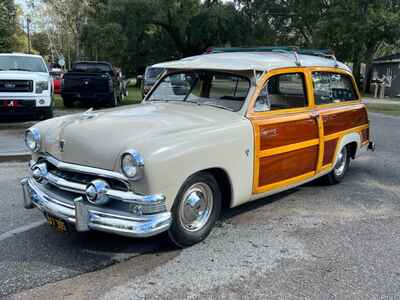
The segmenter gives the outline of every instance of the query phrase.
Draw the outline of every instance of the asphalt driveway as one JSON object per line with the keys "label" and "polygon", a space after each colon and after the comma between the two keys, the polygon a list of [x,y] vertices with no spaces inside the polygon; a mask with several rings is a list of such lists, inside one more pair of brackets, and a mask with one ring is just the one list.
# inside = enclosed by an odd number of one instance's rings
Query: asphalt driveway
{"label": "asphalt driveway", "polygon": [[400,119],[371,113],[371,122],[378,151],[365,153],[354,162],[344,181],[340,185],[326,186],[317,182],[227,211],[222,220],[205,242],[183,250],[178,250],[167,243],[164,236],[141,240],[116,237],[100,233],[61,235],[47,228],[39,211],[22,209],[18,180],[26,173],[24,163],[0,163],[0,275],[0,295],[13,299],[93,299],[179,299],[183,298],[198,299],[210,298],[217,299],[296,299],[300,298],[315,299],[394,299],[400,297],[400,160]]}

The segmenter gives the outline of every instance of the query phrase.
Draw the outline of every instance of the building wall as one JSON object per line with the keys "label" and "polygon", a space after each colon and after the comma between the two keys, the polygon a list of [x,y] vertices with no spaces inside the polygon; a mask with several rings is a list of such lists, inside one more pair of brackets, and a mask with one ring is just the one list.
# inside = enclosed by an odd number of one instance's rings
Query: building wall
{"label": "building wall", "polygon": [[[380,79],[384,81],[386,86],[385,89],[385,96],[394,97],[400,97],[400,62],[394,62],[392,63],[381,63],[372,65],[372,69],[371,80]],[[373,85],[370,85],[370,91],[372,94],[374,90]]]}

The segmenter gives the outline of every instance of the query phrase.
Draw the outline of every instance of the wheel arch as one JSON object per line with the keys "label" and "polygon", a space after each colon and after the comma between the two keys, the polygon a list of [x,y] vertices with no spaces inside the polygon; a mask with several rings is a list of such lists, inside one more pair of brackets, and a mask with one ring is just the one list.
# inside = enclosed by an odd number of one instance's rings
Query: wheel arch
{"label": "wheel arch", "polygon": [[233,195],[232,183],[227,171],[222,168],[218,167],[214,167],[216,168],[211,168],[205,169],[199,172],[206,172],[214,176],[220,188],[221,194],[222,204],[221,202],[222,208],[222,209],[226,209],[231,207],[232,203]]}
{"label": "wheel arch", "polygon": [[[184,181],[179,189],[179,191],[186,180],[201,173],[207,173],[212,175],[215,179],[220,187],[222,203],[221,202],[222,208],[222,209],[226,209],[231,207],[232,206],[233,194],[233,188],[231,179],[226,170],[220,167],[210,167],[212,168],[201,169],[203,170],[198,170],[187,177],[188,178]],[[176,200],[175,198],[174,201]]]}
{"label": "wheel arch", "polygon": [[349,147],[350,152],[350,156],[354,159],[356,158],[361,144],[361,141],[360,134],[355,132],[351,132],[344,135],[340,140],[336,151],[335,158],[333,165],[333,166],[336,165],[338,154],[345,146]]}

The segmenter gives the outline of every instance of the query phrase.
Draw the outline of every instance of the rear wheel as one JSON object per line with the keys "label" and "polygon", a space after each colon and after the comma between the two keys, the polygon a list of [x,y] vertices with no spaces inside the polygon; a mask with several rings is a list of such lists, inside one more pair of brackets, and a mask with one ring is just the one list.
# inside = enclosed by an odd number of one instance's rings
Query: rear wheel
{"label": "rear wheel", "polygon": [[72,98],[67,97],[63,97],[63,103],[64,107],[69,108],[73,107],[74,101],[74,99]]}
{"label": "rear wheel", "polygon": [[182,247],[190,246],[203,240],[208,236],[220,214],[221,208],[221,192],[218,184],[214,177],[208,173],[199,173],[188,178],[181,188],[179,193],[172,208],[173,221],[168,232],[170,238],[177,246]]}
{"label": "rear wheel", "polygon": [[332,171],[324,177],[324,178],[328,184],[335,184],[340,183],[343,179],[346,173],[349,168],[350,162],[350,151],[348,146],[346,146],[342,148],[342,149],[338,154],[337,160],[335,165]]}
{"label": "rear wheel", "polygon": [[108,102],[108,106],[110,107],[114,107],[118,106],[119,100],[118,96],[117,96],[113,93]]}

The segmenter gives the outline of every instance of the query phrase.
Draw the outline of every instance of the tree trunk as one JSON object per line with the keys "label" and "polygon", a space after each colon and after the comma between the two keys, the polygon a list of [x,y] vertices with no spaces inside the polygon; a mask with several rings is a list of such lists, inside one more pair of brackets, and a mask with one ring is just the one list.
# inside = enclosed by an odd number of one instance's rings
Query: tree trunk
{"label": "tree trunk", "polygon": [[359,54],[360,53],[358,53],[353,56],[353,74],[355,78],[357,85],[360,91],[362,89],[361,78],[361,73],[360,75],[361,69],[361,60]]}

